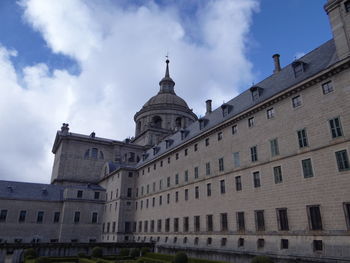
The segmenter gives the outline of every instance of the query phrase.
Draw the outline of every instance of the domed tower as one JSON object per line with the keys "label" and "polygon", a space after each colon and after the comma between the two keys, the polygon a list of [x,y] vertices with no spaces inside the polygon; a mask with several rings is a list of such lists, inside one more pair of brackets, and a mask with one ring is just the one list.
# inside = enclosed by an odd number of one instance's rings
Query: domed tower
{"label": "domed tower", "polygon": [[159,83],[160,87],[158,94],[149,99],[144,105],[141,110],[136,113],[134,117],[134,120],[136,124],[135,139],[132,141],[137,144],[151,147],[156,144],[165,137],[173,133],[178,129],[185,128],[197,119],[197,117],[188,106],[186,102],[183,99],[176,95],[174,89],[175,83],[169,75],[169,61],[167,58],[165,76]]}

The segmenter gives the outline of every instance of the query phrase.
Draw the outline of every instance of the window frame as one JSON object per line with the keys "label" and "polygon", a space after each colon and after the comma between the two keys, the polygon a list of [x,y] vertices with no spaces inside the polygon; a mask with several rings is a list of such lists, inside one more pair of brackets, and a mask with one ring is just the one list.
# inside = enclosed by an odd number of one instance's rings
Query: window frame
{"label": "window frame", "polygon": [[[302,171],[304,179],[311,178],[313,178],[315,174],[313,170],[312,160],[310,156],[309,158],[303,159],[302,158],[301,163]],[[307,167],[303,164],[305,164],[308,163],[309,167]],[[310,172],[312,173],[309,173]]]}
{"label": "window frame", "polygon": [[302,98],[300,93],[299,95],[297,95],[291,98],[292,103],[292,107],[295,109],[301,107],[302,105]]}
{"label": "window frame", "polygon": [[[332,139],[338,138],[339,137],[343,137],[344,134],[343,131],[340,116],[338,116],[328,120],[329,123],[330,131]],[[339,126],[335,126],[335,122],[338,121]],[[332,127],[333,126],[335,127]]]}
{"label": "window frame", "polygon": [[[254,188],[260,188],[261,186],[261,180],[260,171],[256,171],[252,173],[253,177],[253,184]],[[255,176],[258,175],[258,177]]]}
{"label": "window frame", "polygon": [[[347,149],[343,149],[335,152],[336,161],[339,173],[340,172],[342,172],[350,170],[350,166],[349,159],[347,151]],[[345,153],[345,155],[342,154]]]}
{"label": "window frame", "polygon": [[[307,205],[306,208],[307,208],[307,212],[309,228],[310,231],[322,231],[323,229],[322,215],[320,205]],[[319,218],[313,218],[313,214],[311,210],[313,208],[317,208],[318,212],[318,214]],[[316,220],[319,219],[319,222],[318,222],[314,224],[315,220]]]}
{"label": "window frame", "polygon": [[266,110],[266,115],[267,119],[273,119],[275,116],[275,111],[273,107],[270,108]]}

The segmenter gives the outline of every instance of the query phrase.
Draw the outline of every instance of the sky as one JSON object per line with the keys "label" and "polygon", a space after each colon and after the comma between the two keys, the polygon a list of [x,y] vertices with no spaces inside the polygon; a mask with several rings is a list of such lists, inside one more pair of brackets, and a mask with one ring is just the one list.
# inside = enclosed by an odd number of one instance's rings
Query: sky
{"label": "sky", "polygon": [[159,91],[158,81],[164,76],[166,54],[170,59],[170,74],[176,83],[175,92],[183,98],[198,116],[205,115],[205,100],[212,99],[214,108],[272,74],[273,68],[272,54],[280,53],[282,67],[287,65],[332,38],[328,18],[323,9],[326,0],[183,0],[62,0],[58,1],[36,0],[0,0],[0,180],[6,180],[49,183],[54,156],[51,151],[56,133],[63,123],[69,123],[71,132],[86,134],[96,131],[96,136],[120,140],[133,136],[134,130],[133,116],[149,98]]}

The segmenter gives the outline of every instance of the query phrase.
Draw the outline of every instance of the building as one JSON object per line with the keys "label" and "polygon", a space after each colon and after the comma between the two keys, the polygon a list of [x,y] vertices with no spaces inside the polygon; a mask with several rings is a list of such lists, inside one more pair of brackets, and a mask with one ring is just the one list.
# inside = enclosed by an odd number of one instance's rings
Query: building
{"label": "building", "polygon": [[272,75],[213,111],[209,99],[205,116],[199,119],[189,108],[185,101],[176,95],[174,89],[175,83],[170,77],[167,60],[165,77],[161,80],[159,93],[150,99],[135,116],[135,138],[122,142],[98,137],[93,133],[88,136],[69,132],[67,123],[57,133],[53,148],[55,158],[50,185],[0,181],[0,241],[5,242],[118,242],[130,241],[145,242],[153,241],[161,252],[185,248],[189,253],[214,258],[242,260],[247,255],[266,254],[281,260],[348,262],[350,257],[350,165],[349,160],[350,140],[350,0],[329,0],[325,6],[332,28],[334,38],[297,60],[281,69],[278,54],[274,55],[274,71]]}

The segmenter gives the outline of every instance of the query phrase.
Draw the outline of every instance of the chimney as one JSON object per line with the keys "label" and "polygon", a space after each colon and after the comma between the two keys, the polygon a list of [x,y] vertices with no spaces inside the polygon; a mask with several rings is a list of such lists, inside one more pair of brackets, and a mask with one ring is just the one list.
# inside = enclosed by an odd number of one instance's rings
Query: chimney
{"label": "chimney", "polygon": [[207,101],[206,99],[206,114],[213,112],[212,111],[212,100],[208,99]]}
{"label": "chimney", "polygon": [[61,131],[63,135],[67,135],[69,130],[69,124],[67,123],[63,123],[61,129]]}
{"label": "chimney", "polygon": [[273,73],[277,73],[281,71],[280,61],[279,59],[280,55],[278,54],[274,54],[272,57],[274,61],[274,69]]}

